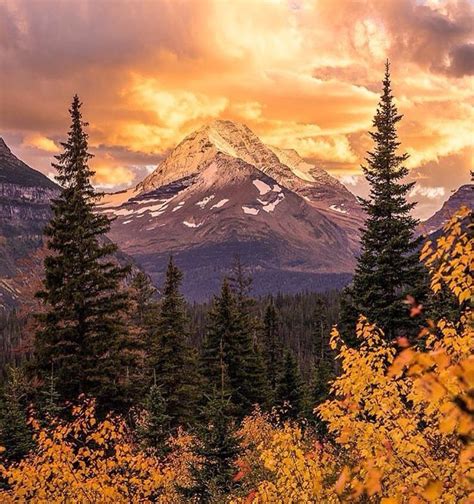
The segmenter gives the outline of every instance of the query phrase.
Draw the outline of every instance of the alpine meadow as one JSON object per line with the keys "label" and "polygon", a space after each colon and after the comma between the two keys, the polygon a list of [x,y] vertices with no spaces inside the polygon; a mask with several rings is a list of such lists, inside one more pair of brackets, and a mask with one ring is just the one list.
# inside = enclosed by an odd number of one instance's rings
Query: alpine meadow
{"label": "alpine meadow", "polygon": [[148,0],[0,0],[0,435],[0,503],[160,504],[474,504],[474,429],[473,212],[472,121],[474,117],[474,5],[471,0],[255,0]]}

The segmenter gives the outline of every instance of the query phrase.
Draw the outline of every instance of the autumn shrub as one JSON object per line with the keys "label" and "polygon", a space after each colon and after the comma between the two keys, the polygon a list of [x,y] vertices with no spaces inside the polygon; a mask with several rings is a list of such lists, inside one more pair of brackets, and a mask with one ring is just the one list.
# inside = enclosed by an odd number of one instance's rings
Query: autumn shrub
{"label": "autumn shrub", "polygon": [[426,243],[421,256],[431,273],[431,288],[436,294],[444,285],[455,295],[463,314],[455,324],[445,319],[430,322],[420,333],[424,345],[410,347],[406,338],[387,343],[381,330],[361,316],[357,325],[358,349],[345,345],[336,328],[332,331],[331,345],[338,350],[342,371],[332,385],[332,398],[318,407],[317,412],[326,423],[336,446],[326,442],[309,448],[299,427],[290,424],[269,434],[270,438],[260,442],[258,456],[269,473],[249,495],[249,503],[381,502],[385,504],[438,502],[443,503],[473,502],[474,455],[472,434],[474,430],[474,370],[472,313],[468,301],[472,294],[472,243],[466,226],[469,210],[464,208],[445,226],[445,234],[434,243]]}
{"label": "autumn shrub", "polygon": [[80,405],[73,408],[71,422],[55,421],[46,428],[35,420],[31,420],[37,447],[31,454],[18,463],[0,466],[0,474],[7,483],[7,489],[0,491],[0,503],[16,502],[53,503],[59,502],[84,503],[109,503],[150,502],[171,503],[178,502],[175,487],[176,482],[186,483],[187,474],[186,469],[190,455],[188,448],[191,441],[190,437],[182,432],[170,440],[172,452],[169,458],[161,460],[152,453],[139,450],[123,420],[111,416],[100,422],[96,421],[94,401],[86,400]]}

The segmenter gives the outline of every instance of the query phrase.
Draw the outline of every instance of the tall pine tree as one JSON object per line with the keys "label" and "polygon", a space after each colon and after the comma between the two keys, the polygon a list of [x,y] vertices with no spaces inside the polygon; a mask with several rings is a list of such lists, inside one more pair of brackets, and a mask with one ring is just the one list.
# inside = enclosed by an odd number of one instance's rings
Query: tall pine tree
{"label": "tall pine tree", "polygon": [[372,322],[377,323],[385,332],[387,339],[391,340],[398,335],[409,335],[413,329],[414,323],[404,302],[408,293],[422,301],[425,295],[425,277],[423,268],[419,261],[417,249],[420,242],[414,238],[414,232],[418,221],[409,215],[415,204],[407,202],[407,196],[415,183],[403,183],[408,171],[403,163],[408,159],[408,154],[398,154],[399,143],[396,126],[402,117],[398,112],[392,94],[389,63],[387,62],[381,97],[373,123],[374,131],[369,133],[375,144],[373,150],[368,152],[367,165],[361,167],[370,185],[370,198],[360,200],[367,215],[361,241],[361,251],[352,284],[345,292],[342,308],[341,327],[347,339],[355,341],[351,336],[355,331],[357,315],[364,314]]}
{"label": "tall pine tree", "polygon": [[153,383],[145,397],[143,413],[145,417],[138,427],[138,435],[145,447],[154,449],[160,456],[165,454],[170,450],[167,445],[167,441],[170,435],[170,417],[166,414],[167,408],[166,402],[160,389],[156,384]]}
{"label": "tall pine tree", "polygon": [[257,338],[259,321],[256,315],[256,301],[251,295],[252,277],[246,273],[239,256],[236,256],[229,281],[236,300],[238,330],[235,341],[236,354],[240,365],[235,365],[235,375],[232,375],[238,388],[238,394],[241,399],[242,413],[249,413],[255,404],[262,404],[269,399],[269,388],[261,345]]}
{"label": "tall pine tree", "polygon": [[71,123],[67,141],[61,144],[64,151],[56,156],[57,162],[52,164],[58,171],[57,179],[62,188],[60,195],[52,203],[53,218],[45,230],[50,254],[45,260],[45,277],[42,290],[37,296],[43,301],[45,310],[40,315],[41,327],[36,334],[35,343],[36,370],[44,379],[54,367],[58,392],[62,400],[73,400],[82,392],[98,398],[99,408],[120,408],[124,406],[123,383],[126,373],[122,352],[128,341],[122,315],[127,303],[127,297],[120,285],[129,269],[121,266],[111,257],[118,248],[104,237],[111,225],[108,217],[93,210],[98,196],[90,183],[94,172],[89,168],[88,136],[84,129],[87,124],[82,120],[80,99],[75,95],[70,109]]}
{"label": "tall pine tree", "polygon": [[207,381],[207,390],[209,395],[220,387],[222,379],[222,361],[225,367],[225,393],[229,394],[237,415],[242,416],[250,412],[254,404],[261,404],[266,400],[268,393],[263,363],[257,343],[253,339],[249,314],[247,310],[247,300],[232,290],[228,279],[223,280],[220,296],[215,298],[209,317],[209,325],[202,352],[203,375]]}
{"label": "tall pine tree", "polygon": [[12,461],[17,461],[23,458],[34,446],[32,432],[27,423],[27,399],[28,385],[24,374],[21,368],[10,367],[7,371],[7,379],[0,392],[0,446],[4,447],[7,460]]}
{"label": "tall pine tree", "polygon": [[281,339],[278,314],[274,302],[272,297],[266,308],[264,316],[263,337],[263,349],[268,380],[273,402],[277,387],[280,374],[282,370],[283,358],[283,347]]}
{"label": "tall pine tree", "polygon": [[305,398],[305,387],[299,369],[297,362],[291,351],[287,350],[285,356],[283,368],[277,389],[277,404],[282,408],[281,415],[284,420],[289,419],[295,419],[299,417],[303,411]]}
{"label": "tall pine tree", "polygon": [[180,487],[179,491],[186,498],[186,502],[195,502],[205,504],[219,504],[227,501],[229,495],[239,484],[233,479],[237,471],[236,460],[240,452],[239,443],[233,418],[230,412],[232,408],[228,398],[222,395],[222,391],[216,390],[207,402],[206,406],[203,412],[203,421],[197,432],[197,439],[192,447],[192,452],[202,461],[198,464],[194,464],[189,467],[192,484],[187,487]]}
{"label": "tall pine tree", "polygon": [[[236,335],[239,330],[236,302],[235,298],[231,290],[228,280],[224,279],[221,288],[220,295],[215,297],[210,311],[207,332],[203,344],[201,354],[201,365],[203,378],[205,379],[205,390],[207,395],[213,396],[216,391],[222,390],[225,395],[232,394],[232,389],[229,366],[232,367],[235,359],[233,355]],[[231,400],[236,400],[232,396]]]}
{"label": "tall pine tree", "polygon": [[197,359],[188,341],[188,321],[185,310],[185,301],[180,291],[182,279],[182,273],[170,257],[167,270],[157,325],[157,336],[150,350],[150,363],[156,378],[156,384],[160,389],[166,404],[166,415],[170,417],[170,423],[172,427],[193,424],[196,418],[196,407],[199,400],[200,382],[197,370]]}

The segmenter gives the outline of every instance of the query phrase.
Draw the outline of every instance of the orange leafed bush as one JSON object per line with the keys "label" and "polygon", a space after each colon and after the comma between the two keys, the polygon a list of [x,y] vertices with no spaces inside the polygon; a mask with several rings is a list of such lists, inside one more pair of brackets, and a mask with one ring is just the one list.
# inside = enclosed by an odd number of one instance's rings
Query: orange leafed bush
{"label": "orange leafed bush", "polygon": [[464,310],[459,322],[455,325],[444,319],[433,322],[432,327],[424,330],[426,349],[410,348],[405,339],[399,347],[386,342],[381,331],[362,316],[357,326],[360,348],[351,349],[343,343],[336,328],[332,334],[332,346],[339,349],[342,372],[332,385],[333,398],[317,408],[337,443],[336,452],[328,447],[308,448],[298,427],[288,425],[271,433],[271,442],[261,441],[260,457],[269,474],[249,496],[252,503],[369,502],[378,502],[386,504],[449,503],[474,502],[473,485],[474,479],[472,434],[474,430],[474,342],[471,310],[465,303],[472,294],[472,242],[460,223],[469,215],[469,209],[462,209],[445,227],[446,235],[424,248],[423,257],[431,273],[433,291],[438,291],[443,284],[454,293]]}
{"label": "orange leafed bush", "polygon": [[176,481],[186,483],[187,473],[185,468],[191,457],[189,453],[190,437],[183,434],[169,441],[174,449],[171,458],[162,461],[152,454],[140,451],[133,441],[125,424],[121,419],[111,417],[100,422],[96,421],[94,401],[86,400],[82,405],[74,408],[72,413],[73,419],[69,422],[55,422],[47,428],[42,428],[36,421],[32,420],[37,448],[24,460],[8,467],[0,466],[0,474],[8,483],[9,489],[0,491],[0,503],[31,502],[112,503],[147,502],[174,503],[178,499],[175,489]]}

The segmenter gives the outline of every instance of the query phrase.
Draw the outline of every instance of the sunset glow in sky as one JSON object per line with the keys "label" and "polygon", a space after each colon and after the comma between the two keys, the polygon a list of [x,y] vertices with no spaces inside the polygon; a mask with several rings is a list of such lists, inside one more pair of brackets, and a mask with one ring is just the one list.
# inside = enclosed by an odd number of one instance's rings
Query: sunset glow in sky
{"label": "sunset glow in sky", "polygon": [[108,190],[125,188],[141,180],[177,142],[193,130],[216,117],[245,122],[265,143],[291,148],[341,179],[354,193],[364,194],[366,187],[359,170],[366,150],[371,146],[367,133],[375,110],[386,57],[392,62],[393,86],[400,112],[405,114],[400,126],[401,143],[410,156],[411,178],[419,181],[412,197],[420,201],[416,215],[426,217],[439,207],[453,189],[469,181],[472,158],[474,111],[473,75],[474,71],[474,2],[467,0],[228,0],[0,0],[0,132],[15,154],[44,173],[52,173],[50,162],[68,128],[67,107],[76,91],[84,102],[84,115],[88,121],[97,185]]}

